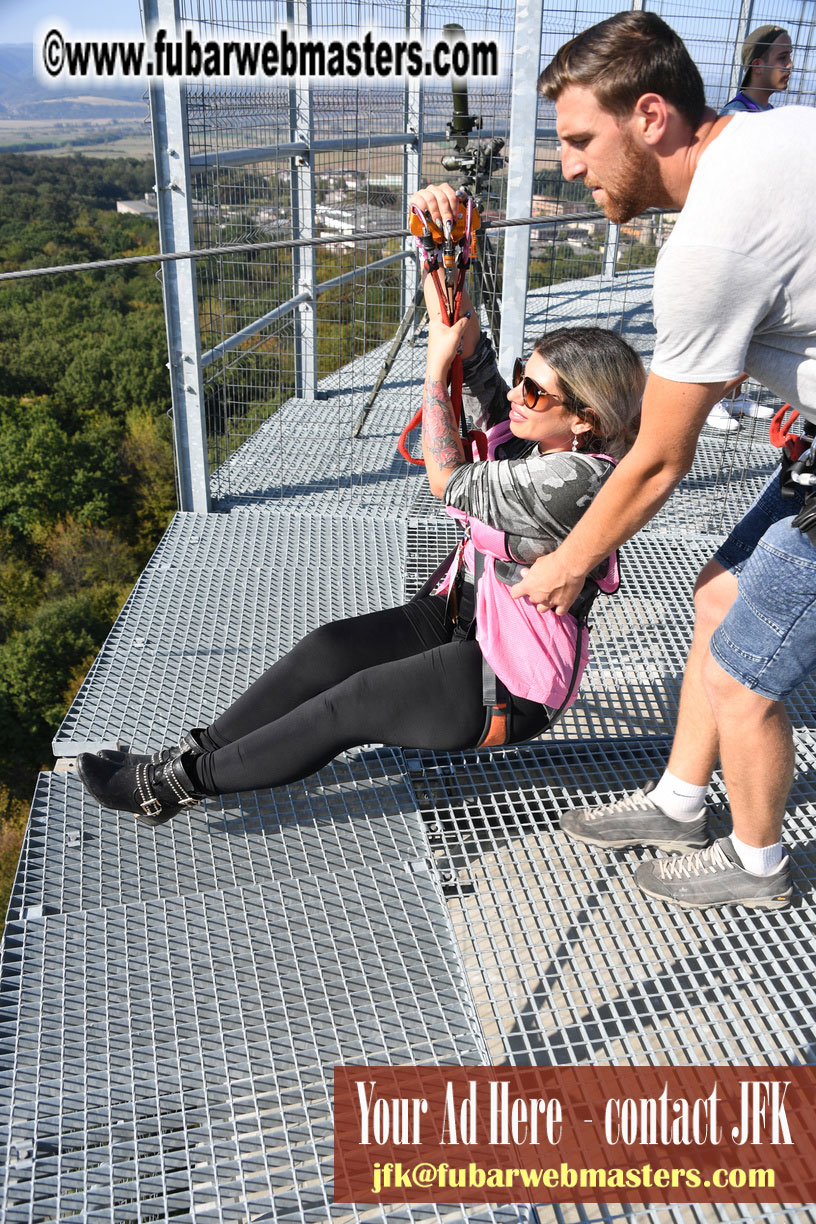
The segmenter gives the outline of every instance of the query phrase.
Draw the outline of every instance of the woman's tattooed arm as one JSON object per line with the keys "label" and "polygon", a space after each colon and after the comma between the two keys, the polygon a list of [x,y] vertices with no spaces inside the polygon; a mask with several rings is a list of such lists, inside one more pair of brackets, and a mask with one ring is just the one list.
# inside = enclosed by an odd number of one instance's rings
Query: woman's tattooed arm
{"label": "woman's tattooed arm", "polygon": [[454,470],[465,463],[463,444],[456,421],[447,386],[444,381],[427,376],[424,386],[422,413],[422,438],[423,452],[430,489],[435,496],[441,497],[448,479]]}

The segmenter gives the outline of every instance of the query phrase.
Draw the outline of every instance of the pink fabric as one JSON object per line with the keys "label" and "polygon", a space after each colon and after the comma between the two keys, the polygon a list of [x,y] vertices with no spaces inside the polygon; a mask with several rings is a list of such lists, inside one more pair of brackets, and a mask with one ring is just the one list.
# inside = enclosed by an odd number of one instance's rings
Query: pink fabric
{"label": "pink fabric", "polygon": [[[509,691],[516,695],[558,709],[566,701],[575,662],[577,623],[571,614],[559,618],[553,610],[541,615],[527,597],[513,599],[509,588],[495,576],[494,558],[511,559],[506,549],[504,533],[448,505],[447,512],[465,527],[469,524],[471,537],[465,544],[463,559],[468,570],[474,572],[474,543],[485,556],[484,574],[477,593],[477,638],[486,660]],[[495,458],[495,449],[512,435],[508,422],[503,422],[487,431],[489,459]],[[567,708],[575,700],[588,656],[587,637],[584,633],[574,686]],[[604,590],[616,590],[618,582],[617,565],[612,565],[608,577],[600,584]],[[440,587],[440,593],[447,593],[455,574],[458,556],[452,564]]]}

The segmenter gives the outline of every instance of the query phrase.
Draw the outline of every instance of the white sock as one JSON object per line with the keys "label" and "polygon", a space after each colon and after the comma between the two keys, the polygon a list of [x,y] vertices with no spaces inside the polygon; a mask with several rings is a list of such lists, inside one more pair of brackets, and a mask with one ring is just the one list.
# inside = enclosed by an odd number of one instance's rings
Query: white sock
{"label": "white sock", "polygon": [[781,841],[767,847],[755,847],[742,842],[732,832],[731,842],[745,870],[756,876],[766,876],[773,875],[786,856]]}
{"label": "white sock", "polygon": [[655,789],[648,795],[649,799],[660,807],[669,817],[682,822],[688,822],[699,817],[705,804],[707,785],[700,786],[688,783],[665,770]]}

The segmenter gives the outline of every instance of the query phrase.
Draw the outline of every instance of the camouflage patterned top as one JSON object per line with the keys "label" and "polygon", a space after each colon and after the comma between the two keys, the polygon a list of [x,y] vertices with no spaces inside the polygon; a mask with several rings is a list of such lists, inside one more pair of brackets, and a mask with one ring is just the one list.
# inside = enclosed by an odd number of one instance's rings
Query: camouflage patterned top
{"label": "camouflage patterned top", "polygon": [[[498,461],[462,465],[453,472],[445,487],[444,502],[505,533],[505,543],[509,554],[525,565],[556,549],[578,521],[614,467],[611,461],[574,451],[541,455],[535,443],[513,437],[497,451]],[[488,428],[508,418],[507,386],[498,370],[494,348],[483,334],[473,355],[464,362],[464,406],[468,419],[479,428]],[[502,574],[504,582],[512,579]]]}

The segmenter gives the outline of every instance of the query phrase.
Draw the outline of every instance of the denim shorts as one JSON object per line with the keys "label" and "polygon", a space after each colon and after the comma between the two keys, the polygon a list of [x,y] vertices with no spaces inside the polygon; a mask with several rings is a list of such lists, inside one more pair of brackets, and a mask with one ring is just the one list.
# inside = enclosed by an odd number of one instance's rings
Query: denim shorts
{"label": "denim shorts", "polygon": [[745,687],[771,700],[783,700],[816,669],[816,547],[791,523],[802,505],[803,497],[798,492],[793,499],[781,497],[777,471],[754,504],[714,556],[717,561],[739,577],[737,599],[711,638],[710,651],[719,665]]}

